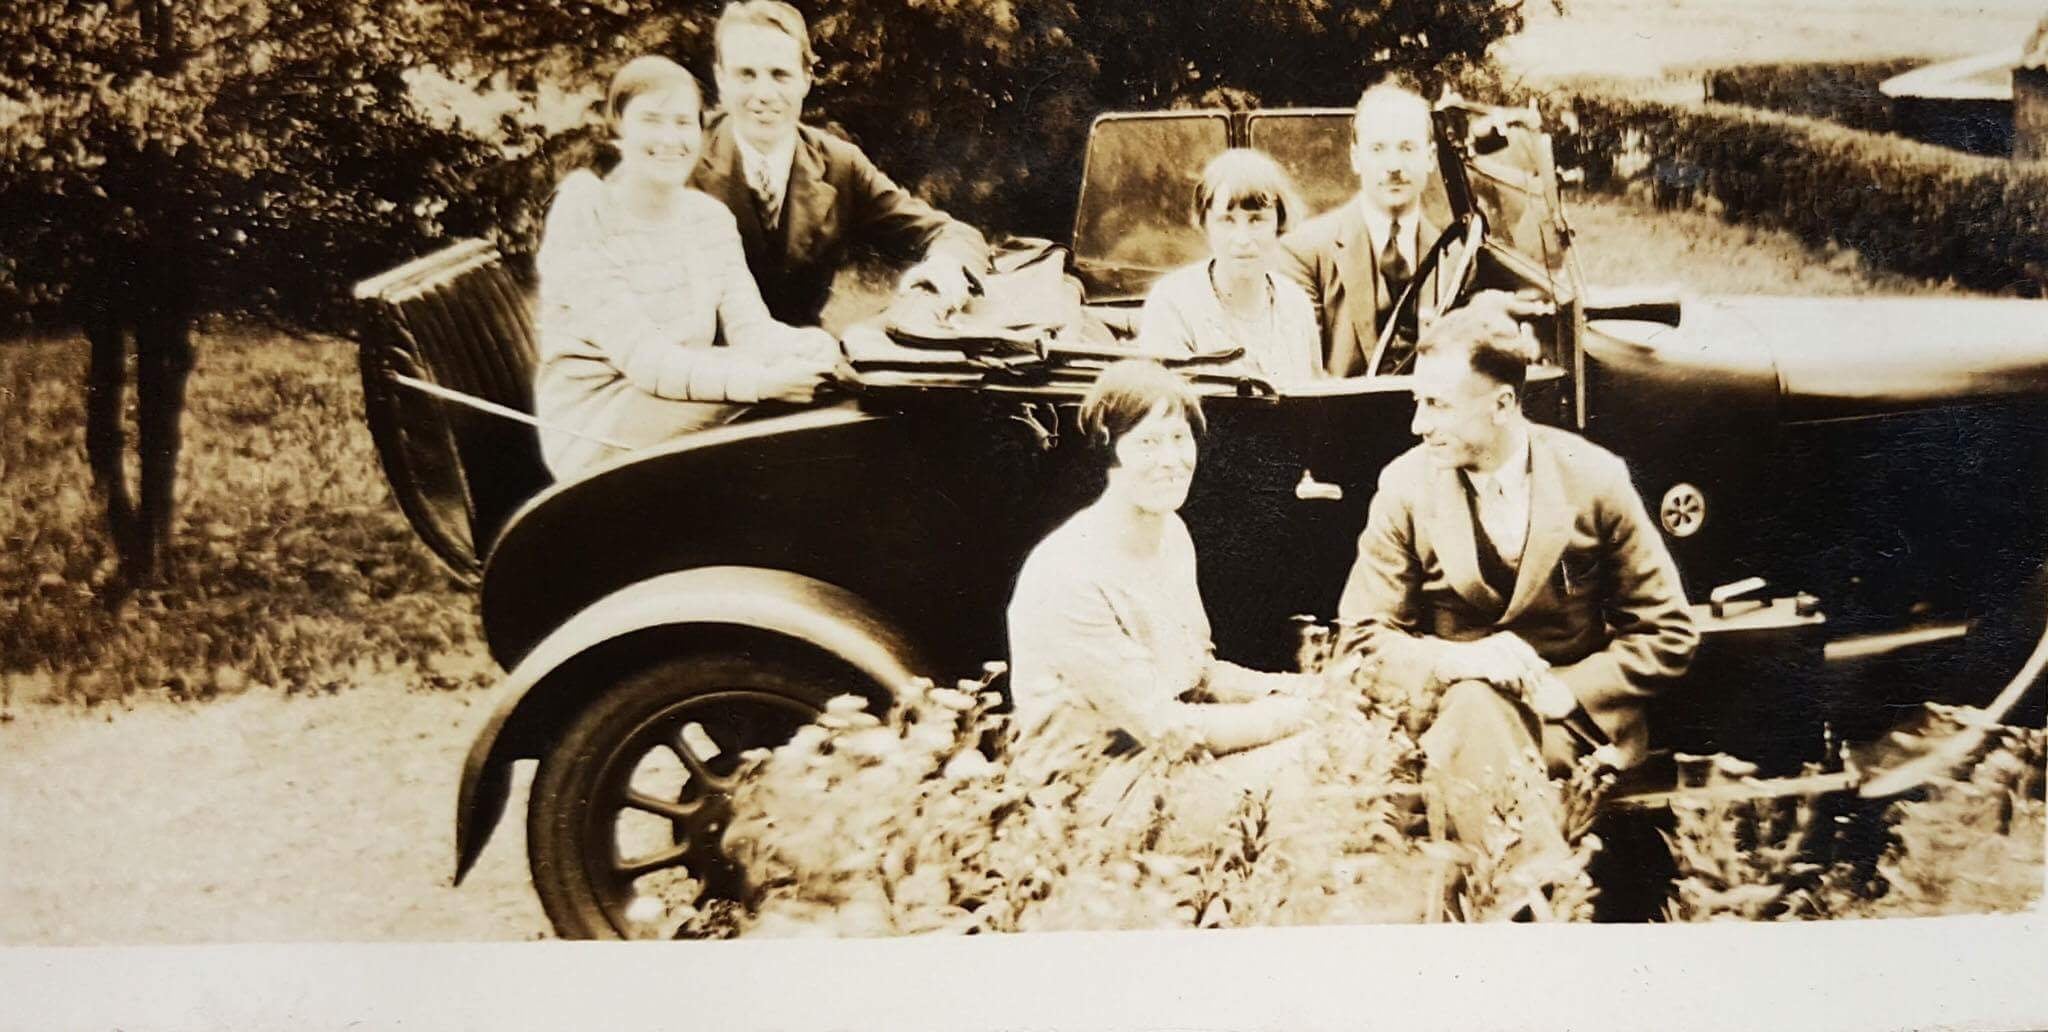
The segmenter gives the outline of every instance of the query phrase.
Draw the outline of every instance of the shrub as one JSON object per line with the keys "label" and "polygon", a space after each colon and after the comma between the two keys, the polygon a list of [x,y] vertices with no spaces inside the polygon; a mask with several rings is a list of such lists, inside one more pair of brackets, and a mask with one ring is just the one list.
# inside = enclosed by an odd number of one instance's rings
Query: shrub
{"label": "shrub", "polygon": [[1573,98],[1578,131],[1570,149],[1593,188],[1626,187],[1632,165],[1644,168],[1661,203],[1698,203],[1718,207],[1728,219],[1786,229],[1814,245],[1830,242],[1859,251],[1869,262],[1907,275],[1956,283],[1983,291],[2037,294],[2048,275],[2048,167],[1979,157],[1774,112],[1751,111],[1720,104],[1685,106],[1588,93]]}
{"label": "shrub", "polygon": [[[748,871],[756,893],[745,911],[690,912],[691,931],[855,935],[1254,926],[1432,920],[1505,920],[1525,910],[1536,919],[1589,920],[1593,890],[1584,868],[1598,842],[1584,833],[1593,805],[1608,781],[1588,769],[1568,787],[1565,822],[1578,854],[1546,866],[1521,861],[1519,818],[1504,798],[1476,845],[1431,841],[1423,835],[1419,750],[1391,711],[1367,703],[1333,672],[1319,702],[1321,720],[1280,769],[1296,777],[1290,788],[1244,793],[1232,804],[1195,788],[1210,761],[1171,758],[1172,750],[1154,749],[1111,759],[1084,748],[1046,763],[1010,763],[1003,753],[1009,725],[985,684],[913,685],[886,719],[867,713],[859,698],[846,696],[783,747],[750,755],[743,771],[725,844]],[[1130,784],[1107,811],[1090,789]]]}
{"label": "shrub", "polygon": [[1883,81],[1922,65],[1921,59],[1898,58],[1873,61],[1759,64],[1711,70],[1704,77],[1707,100],[1819,119],[1856,129],[1879,132],[1891,130],[1891,102],[1877,89]]}

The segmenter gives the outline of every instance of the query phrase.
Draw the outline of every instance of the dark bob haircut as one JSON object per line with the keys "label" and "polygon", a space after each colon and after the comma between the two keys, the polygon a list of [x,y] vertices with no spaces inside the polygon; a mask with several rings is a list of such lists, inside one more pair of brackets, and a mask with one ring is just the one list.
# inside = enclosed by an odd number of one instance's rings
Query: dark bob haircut
{"label": "dark bob haircut", "polygon": [[1079,409],[1079,424],[1090,445],[1103,453],[1105,466],[1113,464],[1114,447],[1118,441],[1163,403],[1168,414],[1180,414],[1199,435],[1206,427],[1198,396],[1189,382],[1154,361],[1128,358],[1106,368],[1084,396]]}
{"label": "dark bob haircut", "polygon": [[1288,174],[1272,157],[1257,149],[1231,148],[1220,153],[1207,163],[1197,184],[1193,199],[1193,221],[1198,228],[1212,209],[1274,212],[1278,231],[1284,233],[1304,215],[1304,207]]}

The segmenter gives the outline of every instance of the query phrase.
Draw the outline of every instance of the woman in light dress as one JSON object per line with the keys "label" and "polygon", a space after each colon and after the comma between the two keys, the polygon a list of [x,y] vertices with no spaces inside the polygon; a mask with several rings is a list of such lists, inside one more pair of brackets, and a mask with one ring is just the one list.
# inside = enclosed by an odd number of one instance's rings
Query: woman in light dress
{"label": "woman in light dress", "polygon": [[1321,338],[1314,304],[1298,284],[1272,271],[1279,236],[1307,214],[1285,171],[1265,153],[1249,149],[1229,149],[1206,165],[1194,195],[1193,220],[1204,232],[1211,254],[1207,259],[1169,273],[1153,286],[1140,313],[1138,345],[1147,352],[1167,356],[1244,348],[1241,368],[1280,384],[1322,376]]}
{"label": "woman in light dress", "polygon": [[602,178],[584,169],[561,182],[547,218],[538,258],[540,359],[535,395],[544,459],[557,478],[568,478],[620,454],[733,420],[758,401],[806,403],[836,365],[837,342],[822,329],[790,327],[771,318],[749,273],[733,217],[719,201],[686,185],[702,148],[701,92],[691,73],[665,58],[642,56],[627,63],[612,79],[604,109],[621,157],[615,169]]}
{"label": "woman in light dress", "polygon": [[1311,679],[1298,675],[1257,672],[1215,657],[1208,619],[1197,585],[1196,555],[1178,510],[1189,492],[1203,420],[1198,399],[1184,380],[1151,361],[1128,360],[1107,368],[1081,403],[1080,425],[1107,469],[1101,496],[1043,539],[1025,560],[1008,609],[1013,707],[1012,774],[1033,783],[1113,757],[1108,774],[1094,780],[1078,804],[1088,820],[1149,816],[1150,800],[1133,783],[1170,761],[1195,757],[1170,784],[1157,784],[1193,831],[1221,823],[1246,789],[1270,785],[1276,773],[1302,767],[1298,755],[1286,749],[1309,722]]}

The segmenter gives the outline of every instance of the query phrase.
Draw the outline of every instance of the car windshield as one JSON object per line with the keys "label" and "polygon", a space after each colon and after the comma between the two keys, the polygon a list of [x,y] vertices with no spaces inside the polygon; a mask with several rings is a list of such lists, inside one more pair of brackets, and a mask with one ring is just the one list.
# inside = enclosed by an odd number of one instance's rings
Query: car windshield
{"label": "car windshield", "polygon": [[[1203,165],[1231,143],[1231,116],[1219,110],[1104,116],[1092,128],[1077,209],[1073,252],[1092,300],[1137,299],[1159,274],[1202,258],[1208,252],[1201,232],[1190,217],[1189,204]],[[1561,275],[1566,254],[1547,136],[1519,122],[1521,109],[1504,109],[1491,116],[1475,116],[1475,156],[1467,163],[1468,180],[1495,244],[1529,258],[1532,270]],[[1311,216],[1343,204],[1358,189],[1350,161],[1351,111],[1339,108],[1255,112],[1243,117],[1244,142],[1271,155],[1291,174]],[[1453,221],[1442,178],[1432,175],[1421,200],[1426,212],[1439,224]]]}
{"label": "car windshield", "polygon": [[1161,116],[1111,116],[1098,120],[1091,133],[1079,202],[1073,252],[1079,261],[1153,272],[1165,271],[1198,260],[1206,254],[1206,243],[1188,213],[1195,184],[1204,164],[1227,147],[1228,125],[1222,113]]}

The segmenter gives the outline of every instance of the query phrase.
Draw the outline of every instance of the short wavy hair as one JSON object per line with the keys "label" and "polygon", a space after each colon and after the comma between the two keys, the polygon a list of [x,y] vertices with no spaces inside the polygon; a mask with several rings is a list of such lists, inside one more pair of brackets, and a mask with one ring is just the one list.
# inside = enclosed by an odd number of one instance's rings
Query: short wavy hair
{"label": "short wavy hair", "polygon": [[656,55],[642,55],[629,60],[615,72],[609,85],[604,106],[605,127],[616,135],[625,108],[634,99],[640,96],[681,88],[687,90],[701,108],[703,104],[702,90],[694,75],[675,61]]}
{"label": "short wavy hair", "polygon": [[781,0],[733,0],[723,8],[714,26],[714,58],[722,65],[722,43],[726,33],[732,27],[744,25],[766,28],[781,32],[797,42],[802,63],[807,74],[814,68],[817,58],[810,41],[806,20],[797,8]]}
{"label": "short wavy hair", "polygon": [[1423,331],[1415,347],[1418,356],[1436,353],[1461,352],[1467,355],[1470,366],[1474,371],[1496,382],[1514,388],[1518,397],[1526,385],[1529,368],[1541,358],[1532,338],[1523,332],[1523,326],[1500,304],[1478,301],[1447,312]]}
{"label": "short wavy hair", "polygon": [[1189,381],[1148,359],[1127,359],[1112,364],[1103,371],[1082,399],[1077,422],[1091,447],[1097,450],[1105,468],[1113,463],[1116,443],[1164,402],[1167,413],[1181,415],[1198,435],[1207,429],[1199,398]]}
{"label": "short wavy hair", "polygon": [[1307,214],[1291,178],[1282,166],[1265,152],[1250,148],[1232,148],[1219,153],[1205,165],[1193,195],[1193,221],[1200,226],[1213,206],[1220,201],[1223,210],[1274,211],[1280,232],[1285,233],[1291,224]]}

